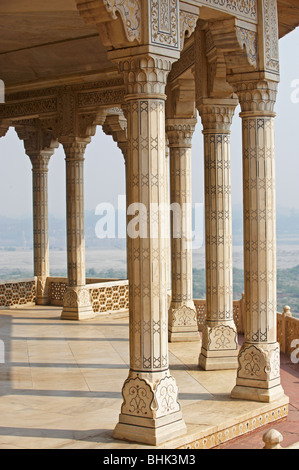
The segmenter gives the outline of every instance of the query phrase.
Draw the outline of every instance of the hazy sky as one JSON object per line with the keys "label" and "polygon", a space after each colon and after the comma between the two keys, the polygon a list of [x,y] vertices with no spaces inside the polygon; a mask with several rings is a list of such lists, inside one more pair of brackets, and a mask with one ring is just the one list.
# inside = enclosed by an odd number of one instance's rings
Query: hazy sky
{"label": "hazy sky", "polygon": [[[276,121],[276,145],[277,205],[299,209],[299,154],[297,137],[299,130],[299,27],[280,41],[281,81],[275,110],[277,114]],[[117,148],[111,137],[106,136],[99,127],[97,132],[86,152],[85,169],[85,208],[94,211],[97,205],[102,202],[109,202],[116,205],[118,196],[125,194],[125,184],[124,161],[121,153]],[[10,129],[6,136],[0,139],[0,156],[2,163],[0,175],[0,215],[11,216],[32,216],[32,206],[31,164],[24,152],[23,145],[18,139],[13,129]],[[65,164],[63,151],[61,145],[51,159],[49,167],[49,214],[61,217],[65,217]],[[231,140],[232,182],[232,204],[242,204],[242,175],[241,120],[238,115],[240,109],[237,109],[233,122]],[[203,202],[203,154],[200,118],[193,139],[192,157],[193,161],[193,202]]]}

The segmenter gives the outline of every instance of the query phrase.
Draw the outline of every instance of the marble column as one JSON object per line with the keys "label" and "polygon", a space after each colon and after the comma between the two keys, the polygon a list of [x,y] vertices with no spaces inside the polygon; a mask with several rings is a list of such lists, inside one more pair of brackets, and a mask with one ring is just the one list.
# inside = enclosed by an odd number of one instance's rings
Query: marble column
{"label": "marble column", "polygon": [[48,219],[48,164],[50,159],[53,154],[54,150],[45,150],[37,152],[28,152],[32,165],[33,204],[33,238],[34,260],[34,274],[37,278],[36,304],[40,305],[44,305],[48,303],[47,278],[49,275],[49,242]]}
{"label": "marble column", "polygon": [[170,374],[168,357],[167,258],[167,240],[165,224],[167,207],[165,186],[166,182],[165,147],[165,83],[171,64],[169,60],[149,55],[131,57],[119,62],[119,68],[123,74],[126,86],[126,112],[128,123],[127,188],[128,220],[128,268],[130,304],[130,368],[129,375],[122,388],[123,402],[118,423],[114,431],[114,437],[153,445],[157,445],[186,432],[185,424],[182,418],[180,405],[178,401],[178,390],[175,380]]}
{"label": "marble column", "polygon": [[165,124],[169,143],[170,159],[170,191],[171,213],[171,259],[172,299],[169,311],[169,322],[168,327],[169,341],[199,341],[199,336],[196,311],[193,300],[192,265],[192,199],[191,154],[191,143],[197,119],[168,119]]}
{"label": "marble column", "polygon": [[84,155],[87,144],[90,142],[90,138],[70,138],[61,140],[66,156],[66,200],[67,222],[67,259],[68,287],[65,294],[61,319],[82,320],[91,318],[95,315],[92,309],[89,291],[86,287],[85,262],[84,214]]}
{"label": "marble column", "polygon": [[206,301],[207,315],[202,334],[202,347],[199,359],[199,366],[207,370],[228,369],[237,368],[238,345],[237,338],[237,333],[233,318],[233,290],[232,267],[232,225],[231,200],[230,149],[230,128],[237,101],[236,99],[203,99],[198,109],[203,124],[204,146],[204,172],[205,194],[205,239],[206,261]]}
{"label": "marble column", "polygon": [[276,272],[276,224],[275,181],[274,105],[276,98],[277,83],[264,80],[253,82],[242,82],[234,85],[239,98],[241,107],[243,150],[243,206],[244,228],[244,273],[245,295],[245,340],[240,350],[238,360],[239,364],[236,385],[232,391],[232,397],[241,399],[270,402],[285,395],[280,383],[280,348],[277,339]]}

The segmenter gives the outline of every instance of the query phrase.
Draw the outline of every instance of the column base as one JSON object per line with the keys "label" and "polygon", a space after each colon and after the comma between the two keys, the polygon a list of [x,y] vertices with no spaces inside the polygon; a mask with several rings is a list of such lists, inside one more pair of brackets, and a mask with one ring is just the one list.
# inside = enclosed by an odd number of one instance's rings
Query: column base
{"label": "column base", "polygon": [[231,398],[264,402],[271,402],[279,399],[284,396],[284,391],[280,382],[280,352],[279,343],[275,342],[271,343],[254,343],[244,342],[240,350],[238,358],[238,368],[236,384],[231,393]]}
{"label": "column base", "polygon": [[36,295],[36,299],[35,301],[36,305],[48,305],[50,301],[49,302],[48,289],[47,276],[37,276]]}
{"label": "column base", "polygon": [[187,305],[183,305],[179,307],[175,307],[171,306],[169,310],[168,338],[169,342],[184,342],[199,341],[200,337],[198,329],[197,318],[197,313],[195,308],[193,302],[192,302],[191,306]]}
{"label": "column base", "polygon": [[236,350],[214,352],[216,351],[208,351],[202,348],[198,363],[201,368],[205,370],[229,370],[238,368],[238,351]]}
{"label": "column base", "polygon": [[113,436],[116,439],[124,440],[158,446],[172,439],[180,436],[186,434],[187,430],[185,423],[182,418],[181,410],[179,411],[156,419],[142,418],[121,414],[119,416],[119,422],[114,429]]}
{"label": "column base", "polygon": [[35,300],[36,305],[49,305],[49,301],[48,297],[36,297],[36,302]]}
{"label": "column base", "polygon": [[66,291],[64,297],[63,309],[61,315],[61,320],[87,320],[95,317],[96,315],[92,308],[89,292],[89,290],[83,287],[69,287]]}
{"label": "column base", "polygon": [[232,320],[230,323],[211,326],[207,324],[204,325],[202,333],[202,346],[199,358],[199,366],[205,370],[213,370],[236,369],[238,368],[238,353],[237,330]]}
{"label": "column base", "polygon": [[200,341],[200,336],[198,331],[180,331],[182,330],[177,331],[169,330],[168,333],[168,341],[171,342],[189,342]]}
{"label": "column base", "polygon": [[158,372],[149,371],[149,373],[130,371],[128,379],[125,382],[122,389],[123,402],[119,418],[119,422],[115,428],[113,438],[153,445],[159,445],[173,438],[181,436],[187,432],[186,426],[182,418],[181,408],[178,399],[178,390],[175,379],[169,374],[169,370]]}
{"label": "column base", "polygon": [[280,384],[274,386],[270,388],[261,388],[249,386],[241,385],[236,385],[233,389],[231,393],[231,398],[245,400],[263,402],[269,403],[280,399],[285,397],[284,390]]}

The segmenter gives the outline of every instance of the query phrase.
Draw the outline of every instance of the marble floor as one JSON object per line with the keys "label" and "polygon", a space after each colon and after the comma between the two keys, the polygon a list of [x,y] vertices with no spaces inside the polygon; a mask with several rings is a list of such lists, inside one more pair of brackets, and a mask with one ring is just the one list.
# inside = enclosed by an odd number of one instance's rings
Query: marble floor
{"label": "marble floor", "polygon": [[[60,309],[56,307],[24,307],[0,309],[0,346],[4,354],[0,366],[0,448],[5,449],[86,449],[90,448],[123,449],[148,448],[137,444],[113,440],[112,433],[117,422],[122,402],[121,388],[128,374],[129,362],[128,317],[127,313],[99,316],[86,322],[64,321],[60,319]],[[178,384],[180,393],[179,398],[187,428],[187,434],[164,444],[161,448],[170,449],[189,446],[195,448],[214,447],[236,436],[246,434],[263,424],[282,419],[286,421],[287,398],[271,404],[230,399],[230,392],[235,383],[236,371],[199,371],[197,364],[200,347],[199,343],[169,343],[170,369]]]}

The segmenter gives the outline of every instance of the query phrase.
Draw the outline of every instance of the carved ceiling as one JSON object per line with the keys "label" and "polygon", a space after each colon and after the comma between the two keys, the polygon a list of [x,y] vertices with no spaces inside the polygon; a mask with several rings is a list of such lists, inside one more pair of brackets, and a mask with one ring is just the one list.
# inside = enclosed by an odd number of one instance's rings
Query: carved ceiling
{"label": "carved ceiling", "polygon": [[[108,61],[105,48],[101,40],[96,25],[92,24],[87,24],[79,13],[76,0],[52,0],[48,2],[41,0],[2,0],[0,4],[0,78],[4,81],[6,88],[14,91],[66,84],[76,84],[88,81],[103,80],[115,77],[117,73],[115,65]],[[280,38],[296,27],[299,23],[299,7],[298,0],[278,0],[279,26]],[[180,2],[191,5],[202,5],[204,1],[190,0]],[[212,4],[214,0],[207,0],[207,3]]]}

